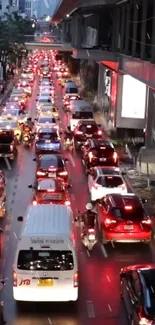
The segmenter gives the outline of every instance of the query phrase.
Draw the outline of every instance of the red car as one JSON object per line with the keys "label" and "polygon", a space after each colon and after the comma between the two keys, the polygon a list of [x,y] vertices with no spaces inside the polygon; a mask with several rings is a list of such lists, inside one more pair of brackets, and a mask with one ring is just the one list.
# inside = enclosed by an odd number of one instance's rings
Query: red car
{"label": "red car", "polygon": [[54,154],[47,154],[43,155],[40,155],[38,159],[38,161],[35,157],[34,161],[37,161],[37,166],[36,177],[37,179],[42,178],[61,178],[67,185],[68,183],[68,174],[65,163],[68,159],[62,157],[62,156]]}
{"label": "red car", "polygon": [[70,197],[68,191],[64,185],[64,183],[62,179],[57,179],[46,178],[42,179],[38,179],[35,184],[33,187],[33,185],[29,185],[28,187],[33,189],[34,190],[34,194],[32,202],[33,205],[42,204],[61,204],[65,205],[70,206]]}
{"label": "red car", "polygon": [[111,242],[120,242],[124,243],[135,242],[141,242],[148,243],[151,241],[152,231],[152,223],[150,217],[146,213],[141,199],[135,195],[130,193],[124,195],[118,194],[109,194],[107,195],[97,203],[97,212],[99,229],[102,235],[102,239],[104,243]]}

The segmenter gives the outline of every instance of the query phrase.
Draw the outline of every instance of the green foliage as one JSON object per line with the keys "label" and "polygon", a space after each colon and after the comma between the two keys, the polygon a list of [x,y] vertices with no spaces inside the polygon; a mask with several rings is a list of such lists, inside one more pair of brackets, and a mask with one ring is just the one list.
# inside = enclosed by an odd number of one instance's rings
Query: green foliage
{"label": "green foliage", "polygon": [[16,59],[20,59],[25,51],[25,47],[24,42],[25,44],[26,40],[25,34],[30,35],[34,34],[35,30],[32,26],[32,22],[29,18],[24,18],[17,12],[10,13],[8,12],[5,13],[5,18],[4,20],[0,19],[0,57],[2,57],[2,52],[3,54],[5,50],[5,57],[9,56],[8,57],[8,59],[13,62],[16,62]]}

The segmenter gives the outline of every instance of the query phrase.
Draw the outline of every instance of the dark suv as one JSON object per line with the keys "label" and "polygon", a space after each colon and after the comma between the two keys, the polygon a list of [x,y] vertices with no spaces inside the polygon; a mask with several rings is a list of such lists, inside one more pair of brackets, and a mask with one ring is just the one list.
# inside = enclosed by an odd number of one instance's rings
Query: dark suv
{"label": "dark suv", "polygon": [[44,153],[56,153],[60,152],[61,148],[61,143],[59,135],[57,129],[47,128],[40,128],[38,132],[36,137],[35,148],[37,154]]}
{"label": "dark suv", "polygon": [[101,165],[110,166],[117,166],[118,164],[118,156],[113,145],[109,140],[95,139],[88,139],[84,144],[81,149],[82,151],[82,161],[84,166],[88,169],[91,167],[96,166],[103,166]]}
{"label": "dark suv", "polygon": [[144,325],[155,325],[155,265],[146,264],[138,265],[128,266],[121,269],[120,277],[121,287],[121,296],[124,301],[128,316],[129,316],[130,324],[139,325],[139,324]]}
{"label": "dark suv", "polygon": [[83,119],[79,121],[75,129],[74,130],[74,137],[75,147],[77,148],[81,146],[87,139],[92,138],[101,139],[103,136],[103,132],[100,127],[96,122],[95,120],[85,120]]}
{"label": "dark suv", "polygon": [[0,158],[9,158],[10,160],[14,160],[17,152],[17,140],[14,134],[14,131],[12,130],[4,129],[0,129]]}

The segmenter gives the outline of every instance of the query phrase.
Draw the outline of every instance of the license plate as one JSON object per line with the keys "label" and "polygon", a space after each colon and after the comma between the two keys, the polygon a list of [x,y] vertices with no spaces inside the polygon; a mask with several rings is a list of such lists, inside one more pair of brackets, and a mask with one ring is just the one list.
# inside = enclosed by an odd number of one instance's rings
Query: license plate
{"label": "license plate", "polygon": [[56,177],[56,173],[54,172],[52,173],[48,173],[48,176],[51,177]]}
{"label": "license plate", "polygon": [[46,144],[50,143],[50,140],[46,140],[45,143],[48,143]]}
{"label": "license plate", "polygon": [[106,158],[101,158],[98,160],[102,161],[106,161]]}
{"label": "license plate", "polygon": [[127,225],[129,226],[124,226],[124,229],[127,230],[133,230],[134,227],[131,225]]}
{"label": "license plate", "polygon": [[54,283],[53,279],[42,279],[38,281],[38,286],[43,287],[47,287],[55,285],[54,284]]}

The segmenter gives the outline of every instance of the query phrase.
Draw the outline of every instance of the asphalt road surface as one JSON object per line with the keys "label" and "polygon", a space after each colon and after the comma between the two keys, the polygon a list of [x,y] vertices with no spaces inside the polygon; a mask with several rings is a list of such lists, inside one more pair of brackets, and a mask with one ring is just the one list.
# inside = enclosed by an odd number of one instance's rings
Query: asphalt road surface
{"label": "asphalt road surface", "polygon": [[[79,300],[75,309],[73,305],[48,303],[44,304],[35,303],[25,304],[18,309],[12,295],[12,269],[15,251],[22,224],[17,221],[17,217],[25,214],[33,192],[28,188],[28,184],[30,184],[34,181],[34,177],[36,165],[33,159],[35,157],[34,148],[30,149],[25,149],[20,144],[17,160],[13,163],[11,171],[8,171],[3,161],[0,164],[0,168],[6,169],[7,183],[7,190],[8,194],[7,205],[8,216],[4,220],[0,221],[0,227],[4,229],[3,244],[3,257],[1,261],[1,277],[7,278],[6,285],[1,292],[1,296],[4,301],[4,313],[8,325],[102,325],[127,325],[128,323],[126,312],[120,298],[119,279],[119,272],[122,266],[138,263],[149,263],[154,261],[155,244],[153,240],[150,246],[142,244],[118,244],[113,246],[110,244],[104,246],[98,243],[91,253],[87,252],[82,246],[79,239],[77,249],[79,258],[80,280]],[[85,205],[89,200],[87,181],[81,162],[80,158],[76,153],[67,155],[69,159],[68,168],[72,185],[71,194],[71,198],[73,210],[79,209],[81,211],[85,211]],[[60,109],[61,123],[62,129],[66,124],[66,120],[62,108],[62,93],[56,81],[57,104]],[[38,81],[36,78],[34,86],[34,92],[29,104],[29,110],[32,117],[35,117],[36,96],[38,92]],[[77,234],[79,238],[80,229],[77,225]]]}

